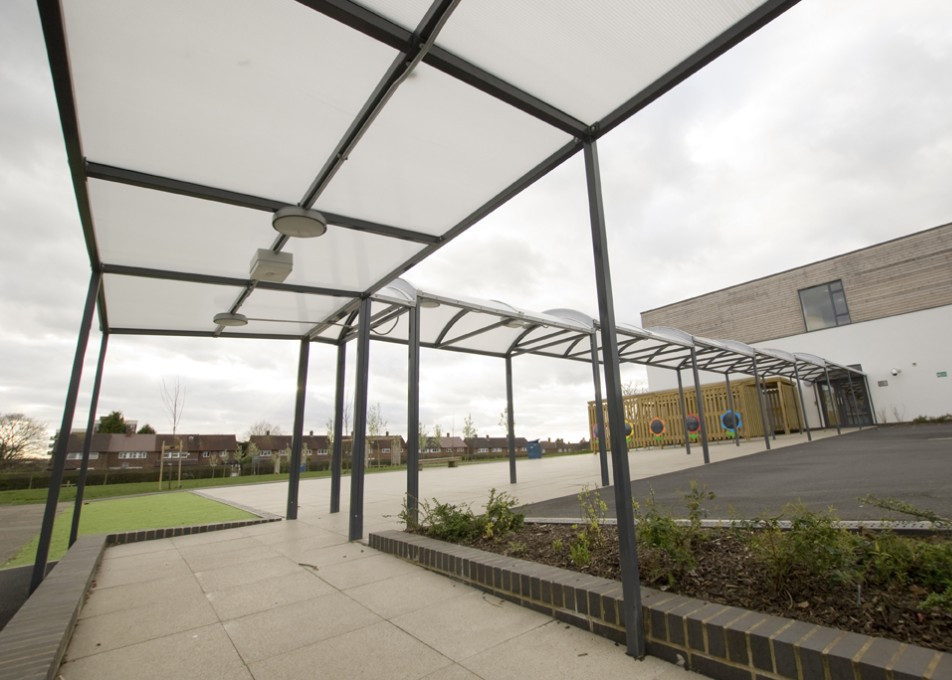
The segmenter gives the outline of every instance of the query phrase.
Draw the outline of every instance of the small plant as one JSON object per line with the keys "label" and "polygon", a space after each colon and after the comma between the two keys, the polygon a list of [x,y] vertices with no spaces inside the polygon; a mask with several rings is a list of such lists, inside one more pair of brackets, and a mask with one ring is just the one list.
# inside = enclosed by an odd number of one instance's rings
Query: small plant
{"label": "small plant", "polygon": [[552,549],[560,554],[563,550],[564,544],[561,538],[553,539],[552,545]]}
{"label": "small plant", "polygon": [[587,533],[583,529],[569,547],[570,558],[573,564],[579,569],[583,569],[589,566],[592,561],[592,554]]}
{"label": "small plant", "polygon": [[498,493],[492,488],[484,513],[476,515],[468,504],[456,504],[442,503],[435,499],[430,503],[424,500],[419,501],[416,519],[411,516],[405,499],[399,516],[409,530],[437,539],[460,543],[471,543],[481,538],[498,539],[520,528],[524,521],[524,516],[511,510],[519,502],[508,493]]}
{"label": "small plant", "polygon": [[872,494],[868,494],[859,498],[859,502],[888,510],[897,512],[931,522],[938,528],[948,527],[952,526],[952,518],[943,517],[931,511],[919,508],[901,500],[890,498],[880,498]]}
{"label": "small plant", "polygon": [[660,509],[656,502],[653,489],[649,489],[649,494],[644,503],[644,509],[636,500],[632,502],[636,526],[641,572],[650,583],[665,582],[670,588],[686,573],[694,569],[696,564],[692,549],[692,542],[697,537],[691,528],[680,526],[671,516]]}
{"label": "small plant", "polygon": [[516,540],[510,540],[507,545],[507,553],[513,556],[517,556],[525,554],[528,552],[529,546],[524,542]]}
{"label": "small plant", "polygon": [[603,534],[602,530],[608,507],[597,489],[590,489],[587,485],[577,494],[580,508],[580,515],[583,521],[583,530],[592,544],[598,546],[603,543]]}
{"label": "small plant", "polygon": [[708,511],[703,506],[704,501],[715,500],[715,494],[711,491],[709,491],[706,484],[698,485],[697,480],[691,480],[689,493],[683,495],[686,502],[691,529],[695,534],[701,527],[701,520],[708,516]]}

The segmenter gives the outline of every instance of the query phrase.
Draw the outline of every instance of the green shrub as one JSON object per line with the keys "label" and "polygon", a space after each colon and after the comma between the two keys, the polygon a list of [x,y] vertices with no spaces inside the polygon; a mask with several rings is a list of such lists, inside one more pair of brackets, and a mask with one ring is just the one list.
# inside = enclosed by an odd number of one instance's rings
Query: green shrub
{"label": "green shrub", "polygon": [[523,526],[524,516],[511,510],[519,502],[506,492],[498,493],[492,488],[484,513],[476,515],[468,504],[456,504],[441,503],[434,498],[432,505],[423,499],[419,503],[416,521],[411,517],[405,499],[399,516],[409,529],[437,539],[460,543],[471,543],[481,538],[498,540]]}

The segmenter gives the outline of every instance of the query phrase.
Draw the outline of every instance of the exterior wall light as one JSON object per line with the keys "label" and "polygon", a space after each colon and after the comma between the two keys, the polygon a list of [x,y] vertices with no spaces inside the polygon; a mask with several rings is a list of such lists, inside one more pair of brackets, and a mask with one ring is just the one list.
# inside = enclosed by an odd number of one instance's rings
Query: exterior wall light
{"label": "exterior wall light", "polygon": [[239,313],[223,312],[215,315],[213,319],[215,324],[223,326],[243,326],[247,324],[248,320],[246,316]]}
{"label": "exterior wall light", "polygon": [[292,237],[305,238],[319,237],[327,231],[327,220],[321,213],[296,206],[286,206],[275,212],[272,221],[273,228],[281,234]]}

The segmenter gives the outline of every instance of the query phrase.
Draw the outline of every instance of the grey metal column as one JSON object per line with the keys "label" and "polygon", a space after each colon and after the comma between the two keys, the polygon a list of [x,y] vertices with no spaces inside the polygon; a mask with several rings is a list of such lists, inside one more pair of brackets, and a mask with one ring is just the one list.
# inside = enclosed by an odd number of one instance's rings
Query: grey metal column
{"label": "grey metal column", "polygon": [[847,377],[849,382],[851,401],[852,401],[854,418],[858,419],[856,425],[860,431],[862,427],[861,419],[859,418],[858,405],[855,394],[852,378],[852,371],[847,369]]}
{"label": "grey metal column", "polygon": [[90,448],[95,422],[104,364],[108,341],[108,332],[103,332],[102,336],[98,362],[91,397],[86,431],[84,439],[81,465],[76,484],[76,494],[68,544],[70,548],[75,542],[78,535],[85,485],[87,478]]}
{"label": "grey metal column", "polygon": [[513,397],[513,385],[511,356],[506,356],[505,360],[506,374],[507,418],[508,445],[509,459],[510,484],[517,483],[514,426]]}
{"label": "grey metal column", "polygon": [[597,435],[593,434],[597,439],[598,443],[599,460],[602,486],[606,486],[610,484],[607,454],[605,442],[605,427],[603,401],[601,391],[601,380],[597,350],[597,342],[594,332],[590,340],[595,391],[595,415]]}
{"label": "grey metal column", "polygon": [[735,426],[733,429],[734,435],[734,442],[736,447],[740,446],[739,440],[740,436],[739,429],[737,426],[737,413],[734,407],[733,397],[729,374],[725,373],[725,378],[727,394],[728,404],[729,409],[733,415]]}
{"label": "grey metal column", "polygon": [[343,435],[343,417],[345,393],[346,363],[346,343],[342,342],[338,346],[336,380],[333,444],[331,467],[331,480],[330,513],[336,513],[340,511],[341,474],[343,445],[342,439]]}
{"label": "grey metal column", "polygon": [[610,430],[614,490],[623,592],[623,606],[619,618],[624,622],[626,633],[627,654],[640,658],[645,655],[645,635],[641,601],[639,570],[637,556],[629,470],[619,363],[619,358],[602,194],[596,144],[591,140],[583,145],[590,214],[603,359],[605,370],[606,395]]}
{"label": "grey metal column", "polygon": [[70,432],[72,425],[90,330],[102,279],[102,272],[94,271],[91,276],[84,308],[62,420],[52,457],[48,493],[31,580],[30,593],[34,592],[45,578],[52,533],[64,470]]}
{"label": "grey metal column", "polygon": [[866,392],[870,415],[872,424],[876,425],[878,424],[873,403],[871,390],[869,385],[868,376],[864,375],[863,380],[866,388]]}
{"label": "grey metal column", "polygon": [[767,450],[771,449],[766,411],[766,407],[761,383],[760,375],[758,370],[756,358],[752,356],[753,371],[754,369],[755,385],[758,396],[758,402],[760,406],[763,434]]}
{"label": "grey metal column", "polygon": [[686,418],[687,414],[686,409],[686,404],[683,387],[683,382],[680,367],[676,371],[678,386],[679,399],[681,414],[681,421],[684,432],[686,453],[690,456],[691,450],[690,441],[687,430],[686,423]]}
{"label": "grey metal column", "polygon": [[288,520],[297,520],[299,486],[304,422],[307,379],[309,359],[309,341],[306,337],[301,342],[297,380],[297,387],[289,477],[286,516]]}
{"label": "grey metal column", "polygon": [[363,502],[368,392],[369,356],[369,341],[371,321],[371,302],[369,296],[360,300],[357,348],[355,398],[353,419],[354,427],[352,457],[349,535],[349,540],[357,540],[363,537]]}
{"label": "grey metal column", "polygon": [[408,338],[408,397],[407,412],[408,416],[407,453],[407,480],[406,505],[409,521],[415,523],[418,516],[419,484],[419,411],[420,325],[420,308],[418,303],[408,310],[409,331]]}
{"label": "grey metal column", "polygon": [[800,404],[800,414],[802,414],[803,421],[803,426],[806,430],[808,441],[812,441],[812,435],[807,418],[800,378],[798,368],[796,362],[794,362],[795,375],[797,383],[797,387]]}
{"label": "grey metal column", "polygon": [[838,435],[842,434],[841,429],[839,413],[837,411],[837,407],[835,395],[830,381],[828,368],[824,366],[825,379],[828,390],[829,405],[831,408],[832,413],[835,420],[835,424]]}
{"label": "grey metal column", "polygon": [[695,388],[696,402],[700,427],[700,432],[704,464],[710,463],[708,441],[704,407],[698,368],[697,369],[696,351],[692,346],[691,350],[692,366],[692,371]]}

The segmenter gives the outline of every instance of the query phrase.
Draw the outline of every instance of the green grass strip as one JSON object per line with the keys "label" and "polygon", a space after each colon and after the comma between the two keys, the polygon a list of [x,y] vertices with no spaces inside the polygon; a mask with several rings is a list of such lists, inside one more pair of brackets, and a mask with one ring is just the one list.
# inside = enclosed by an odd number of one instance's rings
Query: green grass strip
{"label": "green grass strip", "polygon": [[[148,529],[205,524],[248,519],[253,519],[255,515],[223,503],[216,502],[190,493],[176,492],[115,499],[84,504],[81,516],[79,534],[104,534]],[[66,553],[72,518],[72,507],[58,515],[54,524],[49,559],[57,560]],[[38,543],[38,534],[12,558],[2,566],[5,568],[33,564]]]}

